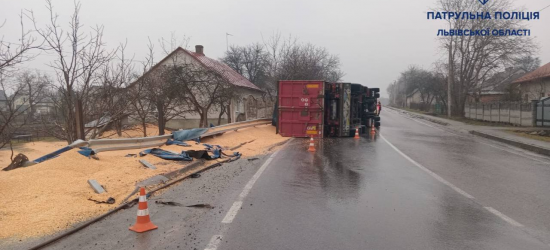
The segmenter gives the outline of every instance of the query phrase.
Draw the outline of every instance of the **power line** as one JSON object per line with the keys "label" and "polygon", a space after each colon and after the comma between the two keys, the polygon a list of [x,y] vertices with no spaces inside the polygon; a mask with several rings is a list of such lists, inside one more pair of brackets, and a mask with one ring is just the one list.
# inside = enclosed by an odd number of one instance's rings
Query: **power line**
{"label": "power line", "polygon": [[550,5],[547,6],[537,12],[540,12],[550,7]]}

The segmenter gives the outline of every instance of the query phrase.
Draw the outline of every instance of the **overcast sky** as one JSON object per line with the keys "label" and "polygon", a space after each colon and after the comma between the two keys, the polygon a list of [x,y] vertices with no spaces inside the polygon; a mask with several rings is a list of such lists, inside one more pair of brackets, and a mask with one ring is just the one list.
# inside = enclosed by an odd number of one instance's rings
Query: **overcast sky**
{"label": "overcast sky", "polygon": [[[291,35],[303,42],[308,42],[327,48],[331,53],[339,55],[345,75],[343,80],[383,89],[382,96],[387,96],[385,89],[404,70],[410,65],[416,65],[429,69],[435,61],[446,56],[439,50],[436,36],[438,28],[443,25],[443,21],[427,20],[425,13],[434,7],[435,0],[364,0],[360,1],[340,0],[171,0],[143,1],[139,0],[95,0],[82,2],[81,21],[86,26],[105,25],[105,40],[112,49],[121,42],[128,41],[128,53],[134,55],[136,60],[143,60],[147,49],[148,37],[155,41],[162,37],[169,38],[172,32],[181,37],[186,36],[191,38],[189,45],[192,49],[197,44],[204,45],[206,55],[216,59],[222,57],[226,49],[226,32],[232,34],[229,38],[229,45],[243,45],[261,41],[276,32],[286,36]],[[7,20],[0,33],[8,41],[16,41],[20,30],[18,15],[22,9],[33,9],[40,25],[47,21],[47,12],[44,0],[0,0],[0,19]],[[530,21],[531,32],[540,46],[539,56],[544,64],[550,62],[550,7],[541,13],[541,19]],[[66,21],[72,12],[73,1],[52,0],[61,19]],[[515,0],[517,6],[523,6],[529,11],[537,11],[550,4],[550,0]],[[36,60],[23,66],[52,72],[45,64],[54,58],[46,54]],[[162,54],[158,51],[158,61]]]}

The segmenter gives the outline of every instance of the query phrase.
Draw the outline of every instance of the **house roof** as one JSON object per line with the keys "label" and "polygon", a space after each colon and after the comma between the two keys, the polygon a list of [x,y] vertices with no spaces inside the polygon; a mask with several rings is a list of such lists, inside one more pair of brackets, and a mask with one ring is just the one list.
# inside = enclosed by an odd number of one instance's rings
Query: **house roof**
{"label": "house roof", "polygon": [[[215,71],[224,77],[227,81],[236,86],[250,89],[259,91],[263,91],[247,79],[225,64],[217,60],[207,57],[204,55],[189,51],[179,47],[172,52],[159,62],[155,65],[147,72],[143,75],[145,75],[159,67],[161,65],[175,54],[181,52],[188,54],[202,65],[210,69]],[[138,79],[136,82],[140,80]]]}
{"label": "house roof", "polygon": [[544,78],[550,78],[550,63],[547,64],[523,76],[514,82],[515,83],[523,83],[527,82]]}
{"label": "house roof", "polygon": [[215,71],[224,77],[228,81],[234,85],[260,91],[262,90],[259,88],[243,76],[224,63],[214,59],[209,58],[202,54],[200,54],[183,49],[187,53],[189,54],[198,61],[205,66]]}
{"label": "house roof", "polygon": [[504,71],[495,74],[482,85],[481,94],[484,95],[505,94],[507,88],[513,82],[524,75],[526,73],[525,70],[517,68],[516,69],[512,68],[509,68]]}

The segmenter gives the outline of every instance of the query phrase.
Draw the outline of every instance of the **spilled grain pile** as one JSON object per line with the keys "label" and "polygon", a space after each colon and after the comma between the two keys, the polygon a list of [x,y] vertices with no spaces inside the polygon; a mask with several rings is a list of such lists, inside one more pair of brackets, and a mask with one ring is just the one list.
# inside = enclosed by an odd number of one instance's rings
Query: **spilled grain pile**
{"label": "spilled grain pile", "polygon": [[[159,130],[158,126],[151,124],[147,124],[146,127],[145,132],[146,130],[146,136],[144,136],[144,130],[142,126],[140,125],[136,125],[122,130],[121,136],[118,135],[116,130],[110,130],[103,132],[99,138],[103,139],[108,138],[112,139],[119,138],[130,138],[145,137],[158,136],[159,134]],[[167,130],[165,130],[165,134],[171,134],[171,132]]]}
{"label": "spilled grain pile", "polygon": [[[87,220],[104,213],[115,207],[135,188],[136,183],[151,177],[183,168],[188,162],[178,162],[163,160],[151,155],[140,157],[124,157],[128,154],[138,154],[142,149],[134,149],[98,153],[99,160],[90,159],[79,154],[75,149],[62,154],[58,157],[42,163],[29,167],[6,172],[0,170],[0,196],[4,199],[0,206],[0,239],[17,239],[47,235],[70,227],[76,223]],[[216,144],[228,148],[232,148],[245,142],[254,141],[244,145],[236,150],[242,153],[244,158],[265,153],[272,146],[288,139],[275,134],[275,129],[271,126],[260,126],[255,128],[249,128],[203,140],[203,143]],[[36,158],[66,145],[62,142],[45,142],[41,143],[29,143],[18,150]],[[203,145],[197,145],[193,142],[187,142],[193,147],[169,146],[162,146],[162,149],[177,152],[190,149],[204,149]],[[90,179],[94,179],[104,186],[107,192],[102,194],[96,194],[86,182]],[[116,201],[115,205],[97,204],[86,199],[106,200],[112,196]],[[9,154],[5,150],[0,152],[0,164],[7,166],[9,162]],[[154,170],[145,168],[139,163],[139,159],[144,159],[158,168]],[[212,162],[208,162],[201,165],[204,167]],[[229,149],[225,151],[232,154]]]}

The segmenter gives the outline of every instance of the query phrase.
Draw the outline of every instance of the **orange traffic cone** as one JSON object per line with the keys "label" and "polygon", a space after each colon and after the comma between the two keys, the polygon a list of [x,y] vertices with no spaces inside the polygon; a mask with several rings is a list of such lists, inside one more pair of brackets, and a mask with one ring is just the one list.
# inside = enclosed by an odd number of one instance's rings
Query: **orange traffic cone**
{"label": "orange traffic cone", "polygon": [[360,139],[359,132],[358,128],[356,128],[355,135],[354,139]]}
{"label": "orange traffic cone", "polygon": [[313,136],[311,136],[310,141],[310,142],[308,150],[310,152],[315,152],[316,150],[314,144],[314,140]]}
{"label": "orange traffic cone", "polygon": [[373,121],[371,130],[371,134],[376,134],[375,126],[374,125],[374,121]]}
{"label": "orange traffic cone", "polygon": [[139,203],[138,206],[137,219],[136,223],[132,226],[128,228],[131,230],[140,233],[159,228],[151,222],[150,219],[149,215],[147,202],[145,189],[142,186],[140,189]]}

